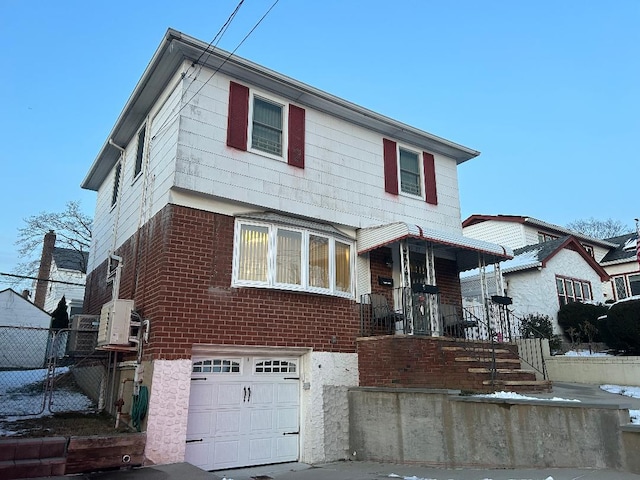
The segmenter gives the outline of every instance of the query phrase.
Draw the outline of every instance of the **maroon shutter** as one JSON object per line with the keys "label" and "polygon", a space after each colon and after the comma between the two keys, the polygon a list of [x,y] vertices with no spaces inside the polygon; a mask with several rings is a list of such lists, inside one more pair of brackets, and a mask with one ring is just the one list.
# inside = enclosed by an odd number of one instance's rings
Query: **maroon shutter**
{"label": "maroon shutter", "polygon": [[434,156],[431,154],[423,151],[424,174],[425,184],[426,202],[430,204],[438,205],[437,196],[435,166]]}
{"label": "maroon shutter", "polygon": [[287,160],[288,164],[300,168],[304,168],[305,164],[305,111],[303,108],[293,105],[289,105],[288,134],[288,149]]}
{"label": "maroon shutter", "polygon": [[238,84],[234,82],[230,82],[227,139],[227,145],[231,147],[246,151],[247,147],[248,111],[249,109],[249,91],[248,87]]}
{"label": "maroon shutter", "polygon": [[384,168],[385,186],[385,191],[398,196],[398,176],[397,155],[396,142],[387,139],[383,139]]}

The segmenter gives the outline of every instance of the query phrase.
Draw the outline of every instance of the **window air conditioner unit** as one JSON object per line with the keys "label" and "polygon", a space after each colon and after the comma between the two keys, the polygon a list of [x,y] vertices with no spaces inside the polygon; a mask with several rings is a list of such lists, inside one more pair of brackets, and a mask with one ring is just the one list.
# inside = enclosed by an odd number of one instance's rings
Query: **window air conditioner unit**
{"label": "window air conditioner unit", "polygon": [[92,353],[96,346],[96,339],[100,316],[95,315],[77,314],[71,317],[71,330],[69,334],[69,340],[67,344],[67,351],[71,353],[82,354],[88,354]]}
{"label": "window air conditioner unit", "polygon": [[131,313],[134,307],[134,300],[125,300],[120,299],[103,304],[101,312],[98,333],[97,346],[116,345],[128,346],[129,344]]}

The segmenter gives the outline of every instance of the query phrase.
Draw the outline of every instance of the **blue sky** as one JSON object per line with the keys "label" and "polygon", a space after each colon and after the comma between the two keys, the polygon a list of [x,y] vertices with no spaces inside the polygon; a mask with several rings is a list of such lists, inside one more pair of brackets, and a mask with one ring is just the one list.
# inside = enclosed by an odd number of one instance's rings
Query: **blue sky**
{"label": "blue sky", "polygon": [[[280,0],[263,22],[237,51],[238,55],[393,118],[482,152],[479,157],[459,166],[462,219],[473,213],[528,215],[561,225],[580,218],[613,218],[631,226],[640,213],[638,194],[640,155],[635,147],[640,136],[640,2],[634,0],[596,1],[592,0],[482,1]],[[23,218],[45,211],[61,211],[68,200],[80,200],[86,212],[93,215],[95,193],[80,189],[80,183],[168,27],[210,42],[237,4],[237,0],[123,2],[0,0],[0,29],[4,34],[0,58],[4,74],[0,78],[0,130],[2,174],[0,178],[0,272],[10,272],[18,260],[14,243]],[[274,0],[246,0],[218,47],[232,51],[272,4]]]}

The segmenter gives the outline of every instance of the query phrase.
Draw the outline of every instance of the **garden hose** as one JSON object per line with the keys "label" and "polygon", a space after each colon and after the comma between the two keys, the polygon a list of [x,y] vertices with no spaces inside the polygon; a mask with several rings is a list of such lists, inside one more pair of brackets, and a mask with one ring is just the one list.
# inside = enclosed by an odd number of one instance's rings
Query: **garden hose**
{"label": "garden hose", "polygon": [[143,385],[139,387],[138,395],[133,395],[133,403],[131,411],[131,418],[132,424],[136,429],[139,433],[141,430],[141,425],[143,420],[146,416],[149,396],[149,392],[147,387]]}

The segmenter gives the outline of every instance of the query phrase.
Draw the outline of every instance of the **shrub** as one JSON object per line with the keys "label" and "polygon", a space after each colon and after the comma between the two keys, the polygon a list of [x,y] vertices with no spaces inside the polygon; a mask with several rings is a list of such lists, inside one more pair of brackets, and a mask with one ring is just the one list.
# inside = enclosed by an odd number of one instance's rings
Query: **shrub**
{"label": "shrub", "polygon": [[617,302],[611,306],[605,318],[600,322],[603,327],[604,340],[610,348],[623,352],[628,355],[640,355],[640,299]]}
{"label": "shrub", "polygon": [[608,312],[608,307],[601,304],[597,304],[574,302],[562,306],[558,313],[558,323],[566,337],[573,343],[580,342],[598,342],[602,340],[597,327],[598,323],[597,319]]}
{"label": "shrub", "polygon": [[537,314],[530,314],[521,319],[520,324],[520,333],[523,338],[544,338],[549,340],[549,346],[551,351],[556,351],[560,349],[561,345],[561,338],[553,333],[553,322],[547,315]]}

